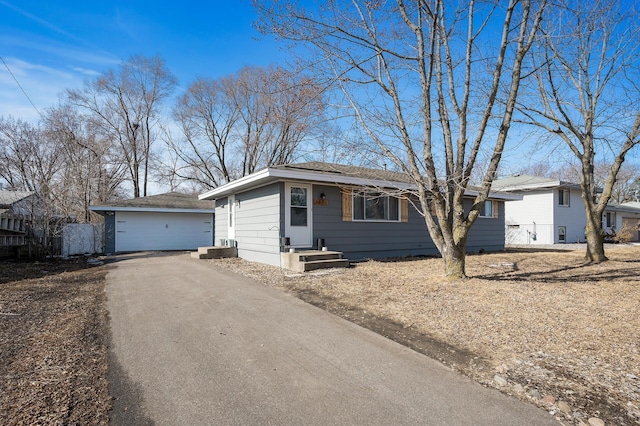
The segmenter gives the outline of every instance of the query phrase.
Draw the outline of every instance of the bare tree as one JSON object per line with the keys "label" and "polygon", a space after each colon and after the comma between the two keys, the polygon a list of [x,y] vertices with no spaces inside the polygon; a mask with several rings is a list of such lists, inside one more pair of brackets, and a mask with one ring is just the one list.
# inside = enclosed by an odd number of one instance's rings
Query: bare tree
{"label": "bare tree", "polygon": [[208,78],[200,78],[191,84],[187,91],[179,100],[173,111],[174,117],[179,125],[182,134],[179,140],[169,140],[169,148],[182,163],[182,167],[174,167],[174,171],[180,178],[196,182],[205,188],[214,187],[232,180],[232,172],[228,168],[229,146],[233,145],[232,138],[232,131],[239,118],[239,112],[234,104],[226,94],[226,79],[216,80]]}
{"label": "bare tree", "polygon": [[636,177],[633,183],[629,188],[624,200],[628,202],[640,202],[640,177]]}
{"label": "bare tree", "polygon": [[9,189],[37,192],[42,199],[47,200],[51,198],[53,187],[61,168],[61,152],[58,146],[45,136],[39,127],[18,119],[0,117],[0,176],[7,184]]}
{"label": "bare tree", "polygon": [[[548,131],[568,147],[578,161],[581,190],[586,212],[587,261],[597,263],[605,260],[602,213],[614,193],[616,178],[629,151],[640,142],[640,116],[638,82],[638,41],[640,35],[636,24],[637,16],[615,1],[599,0],[591,2],[561,2],[548,10],[549,18],[545,20],[539,51],[533,57],[537,68],[535,89],[538,98],[523,97],[520,108],[527,117],[524,121]],[[597,157],[608,165],[606,175],[602,182],[602,191],[599,195],[596,167]]]}
{"label": "bare tree", "polygon": [[158,123],[161,117],[161,104],[172,92],[177,82],[176,78],[168,71],[163,60],[159,57],[133,56],[116,69],[109,70],[94,80],[87,82],[82,90],[68,90],[67,95],[70,102],[90,113],[92,124],[102,132],[103,136],[111,141],[118,147],[133,187],[133,197],[147,196],[147,186],[150,176],[153,145],[157,137]]}
{"label": "bare tree", "polygon": [[297,149],[302,141],[307,137],[322,118],[324,106],[322,100],[320,87],[308,77],[296,75],[284,69],[272,67],[267,68],[245,67],[239,72],[235,81],[235,87],[229,93],[240,115],[237,129],[238,135],[243,141],[242,176],[250,174],[262,167],[292,162]]}
{"label": "bare tree", "polygon": [[[259,29],[306,47],[300,59],[341,90],[358,123],[383,154],[416,183],[419,202],[415,205],[424,217],[430,235],[443,257],[446,276],[455,279],[465,277],[465,256],[468,232],[484,205],[500,162],[511,123],[522,74],[523,60],[534,40],[546,1],[478,2],[471,0],[453,4],[444,0],[327,2],[316,9],[305,9],[292,2],[274,2],[265,4],[256,0],[254,4],[260,15]],[[489,159],[471,209],[465,209],[464,199],[479,153],[487,150]],[[499,95],[504,97],[504,102],[495,102]]]}
{"label": "bare tree", "polygon": [[92,222],[92,215],[89,209],[90,205],[104,203],[117,196],[126,177],[126,169],[114,153],[110,142],[91,126],[90,121],[69,104],[62,104],[57,107],[48,109],[43,119],[43,133],[46,138],[57,146],[60,151],[60,161],[61,169],[52,196],[57,207],[68,216],[76,216],[80,221]]}
{"label": "bare tree", "polygon": [[[633,194],[636,187],[636,180],[640,174],[640,168],[637,164],[626,161],[621,166],[617,174],[612,188],[610,202],[618,204],[630,201],[633,201]],[[595,166],[594,177],[595,182],[598,187],[603,188],[606,184],[611,172],[611,163],[596,162]]]}
{"label": "bare tree", "polygon": [[197,79],[179,100],[173,112],[181,132],[181,139],[169,139],[169,146],[174,156],[180,160],[180,167],[174,164],[173,171],[183,179],[196,183],[203,188],[211,188],[251,173],[262,167],[292,162],[301,143],[307,139],[322,119],[324,106],[320,88],[307,77],[297,75],[278,67],[245,67],[235,74],[215,80],[206,78]]}

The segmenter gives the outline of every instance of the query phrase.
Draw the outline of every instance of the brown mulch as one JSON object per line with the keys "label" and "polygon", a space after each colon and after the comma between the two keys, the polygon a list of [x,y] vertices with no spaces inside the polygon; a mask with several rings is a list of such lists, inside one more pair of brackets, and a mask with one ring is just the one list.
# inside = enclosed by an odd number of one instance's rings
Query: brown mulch
{"label": "brown mulch", "polygon": [[107,385],[107,356],[108,334],[104,287],[106,270],[102,267],[88,268],[84,258],[72,261],[24,263],[0,262],[0,425],[60,424],[108,425],[108,413],[111,403]]}
{"label": "brown mulch", "polygon": [[452,282],[443,277],[442,259],[430,258],[357,263],[352,268],[322,273],[295,274],[282,272],[279,268],[232,259],[214,260],[216,264],[253,278],[265,284],[283,288],[303,299],[428,355],[482,383],[541,406],[564,422],[586,424],[590,418],[600,418],[608,425],[640,424],[640,246],[617,246],[607,251],[610,261],[597,265],[584,265],[584,251],[517,251],[467,256],[467,281]]}

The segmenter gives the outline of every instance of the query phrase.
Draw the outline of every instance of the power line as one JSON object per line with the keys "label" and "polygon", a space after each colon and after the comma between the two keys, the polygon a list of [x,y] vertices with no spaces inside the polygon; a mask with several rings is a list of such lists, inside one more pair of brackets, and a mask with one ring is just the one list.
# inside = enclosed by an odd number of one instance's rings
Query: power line
{"label": "power line", "polygon": [[0,56],[0,60],[1,60],[5,67],[12,77],[19,88],[40,117],[42,116],[40,112],[31,99],[17,79],[2,56]]}

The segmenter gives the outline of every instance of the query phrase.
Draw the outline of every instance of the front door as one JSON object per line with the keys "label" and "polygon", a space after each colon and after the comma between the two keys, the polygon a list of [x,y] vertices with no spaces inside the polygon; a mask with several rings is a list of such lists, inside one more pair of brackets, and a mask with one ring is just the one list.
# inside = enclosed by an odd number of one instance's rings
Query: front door
{"label": "front door", "polygon": [[286,184],[285,217],[285,237],[289,238],[291,247],[312,247],[312,208],[311,185],[288,183]]}

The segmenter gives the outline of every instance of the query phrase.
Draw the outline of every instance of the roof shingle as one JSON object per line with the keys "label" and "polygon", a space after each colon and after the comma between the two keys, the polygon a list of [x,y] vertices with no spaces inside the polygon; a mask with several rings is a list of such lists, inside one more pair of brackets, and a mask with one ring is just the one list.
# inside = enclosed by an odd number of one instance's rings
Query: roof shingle
{"label": "roof shingle", "polygon": [[0,208],[6,209],[10,207],[15,203],[26,198],[35,194],[34,192],[26,191],[0,191]]}
{"label": "roof shingle", "polygon": [[168,192],[168,193],[117,201],[110,203],[107,207],[153,208],[182,209],[209,210],[215,209],[212,201],[203,200],[199,200],[197,195],[193,195],[175,192]]}

